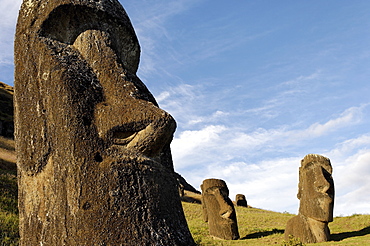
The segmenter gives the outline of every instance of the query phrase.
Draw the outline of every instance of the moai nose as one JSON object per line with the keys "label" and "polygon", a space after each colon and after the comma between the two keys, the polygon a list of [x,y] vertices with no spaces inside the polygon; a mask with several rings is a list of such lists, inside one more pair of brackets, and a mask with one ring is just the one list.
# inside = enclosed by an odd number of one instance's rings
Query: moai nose
{"label": "moai nose", "polygon": [[219,213],[222,218],[226,219],[230,219],[233,212],[233,208],[228,204],[225,198],[222,194],[220,190],[216,190],[214,194],[219,204],[220,208],[220,209]]}
{"label": "moai nose", "polygon": [[316,175],[316,177],[315,186],[318,192],[325,194],[327,194],[331,193],[332,187],[332,180],[331,176],[325,169],[321,167],[319,172]]}

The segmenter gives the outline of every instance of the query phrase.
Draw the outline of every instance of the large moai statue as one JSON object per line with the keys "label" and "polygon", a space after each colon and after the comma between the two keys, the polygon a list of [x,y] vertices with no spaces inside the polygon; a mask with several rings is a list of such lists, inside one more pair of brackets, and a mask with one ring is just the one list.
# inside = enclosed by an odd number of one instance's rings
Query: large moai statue
{"label": "large moai statue", "polygon": [[15,42],[15,132],[18,160],[20,233],[22,245],[195,245],[188,228],[182,208],[174,175],[170,146],[176,126],[174,119],[167,113],[159,108],[153,96],[136,75],[139,63],[140,49],[136,35],[127,14],[117,0],[24,0],[19,13]]}
{"label": "large moai statue", "polygon": [[220,239],[233,240],[238,239],[239,235],[235,210],[232,202],[229,197],[229,191],[225,181],[218,179],[207,179],[203,181],[201,186],[202,194],[203,218],[209,225],[209,229],[210,235]]}
{"label": "large moai statue", "polygon": [[329,159],[320,155],[310,154],[305,156],[301,162],[301,166],[299,170],[299,189],[297,197],[300,201],[299,214],[288,221],[285,231],[285,239],[288,240],[290,235],[300,239],[304,243],[312,243],[329,241],[330,231],[328,227],[329,222],[333,221],[334,188],[334,184],[332,176],[332,167]]}

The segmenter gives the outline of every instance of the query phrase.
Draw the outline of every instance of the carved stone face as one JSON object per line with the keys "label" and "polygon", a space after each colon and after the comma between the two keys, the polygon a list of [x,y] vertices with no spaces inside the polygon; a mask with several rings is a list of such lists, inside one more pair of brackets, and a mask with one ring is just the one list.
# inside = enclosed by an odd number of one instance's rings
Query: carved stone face
{"label": "carved stone face", "polygon": [[[84,156],[88,151],[92,156],[98,151],[101,155],[103,150],[113,148],[115,153],[128,156],[143,156],[163,162],[165,166],[171,167],[170,153],[163,153],[164,148],[168,149],[176,124],[173,118],[167,113],[159,108],[153,96],[136,75],[140,54],[140,47],[131,23],[121,5],[116,1],[84,1],[74,4],[69,0],[57,2],[35,1],[23,4],[20,22],[24,27],[18,28],[18,32],[28,32],[17,36],[17,43],[23,44],[16,47],[16,58],[36,49],[39,53],[34,56],[30,55],[18,65],[20,72],[16,74],[16,81],[26,81],[15,85],[22,96],[16,96],[18,101],[22,100],[22,107],[19,111],[30,112],[30,115],[23,114],[17,119],[26,130],[18,131],[18,135],[26,141],[20,141],[18,148],[27,159],[21,160],[19,166],[25,169],[31,175],[39,172],[44,168],[51,153],[59,145],[71,145],[67,141],[58,139],[60,134],[56,130],[62,129],[61,131],[87,146],[81,146]],[[35,101],[37,105],[37,111],[32,107]],[[32,35],[31,43],[27,38]],[[26,125],[29,121],[33,124]],[[55,112],[56,116],[51,116]]]}
{"label": "carved stone face", "polygon": [[107,146],[111,146],[129,154],[136,153],[152,158],[158,157],[164,146],[169,144],[176,126],[174,119],[166,112],[157,107],[156,102],[151,98],[147,98],[150,94],[146,88],[136,76],[127,72],[119,61],[111,37],[107,32],[95,30],[87,30],[78,36],[73,45],[77,49],[93,70],[101,84],[104,97],[104,100],[95,106],[94,121],[98,131],[99,137],[104,140]]}
{"label": "carved stone face", "polygon": [[213,179],[208,179],[203,181],[203,183],[201,187],[203,196],[204,207],[207,214],[209,225],[210,234],[213,236],[224,239],[235,239],[239,238],[236,216],[235,210],[232,202],[229,198],[229,191],[226,184],[223,180]]}
{"label": "carved stone face", "polygon": [[316,155],[307,155],[302,161],[302,165],[300,168],[300,178],[298,198],[300,199],[300,213],[303,215],[322,222],[331,222],[333,218],[334,190],[334,183],[331,175],[332,171],[330,160],[322,156]]}
{"label": "carved stone face", "polygon": [[60,0],[56,1],[38,0],[24,0],[19,13],[15,42],[15,93],[16,139],[19,173],[19,204],[21,245],[123,245],[129,242],[133,245],[194,245],[179,199],[174,175],[170,144],[176,125],[174,119],[167,113],[159,108],[153,96],[136,75],[139,63],[140,49],[136,34],[126,13],[118,0]]}

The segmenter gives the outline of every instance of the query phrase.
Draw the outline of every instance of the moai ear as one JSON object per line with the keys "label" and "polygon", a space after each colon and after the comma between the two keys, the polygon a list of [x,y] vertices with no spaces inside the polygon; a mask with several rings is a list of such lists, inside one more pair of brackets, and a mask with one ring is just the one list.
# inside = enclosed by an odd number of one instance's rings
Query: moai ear
{"label": "moai ear", "polygon": [[17,155],[17,164],[19,168],[29,175],[33,175],[41,171],[48,161],[52,148],[50,132],[48,125],[49,112],[47,106],[48,103],[46,98],[48,91],[44,84],[52,83],[50,68],[43,63],[50,63],[49,57],[44,53],[46,52],[38,34],[39,30],[39,23],[34,24],[35,20],[30,18],[28,14],[21,12],[26,10],[22,8],[19,15],[14,45],[15,75],[14,88],[15,86],[14,101],[15,131],[15,135]]}
{"label": "moai ear", "polygon": [[[18,159],[17,165],[29,175],[33,175],[41,171],[48,161],[49,156],[52,151],[52,145],[50,139],[47,118],[48,113],[45,106],[42,89],[36,85],[16,85],[18,92],[22,86],[26,92],[26,96],[16,95],[18,98],[15,102],[15,113],[16,117],[15,124],[15,138],[21,139],[21,141],[16,141],[16,147]],[[18,113],[22,110],[24,113],[20,114]]]}

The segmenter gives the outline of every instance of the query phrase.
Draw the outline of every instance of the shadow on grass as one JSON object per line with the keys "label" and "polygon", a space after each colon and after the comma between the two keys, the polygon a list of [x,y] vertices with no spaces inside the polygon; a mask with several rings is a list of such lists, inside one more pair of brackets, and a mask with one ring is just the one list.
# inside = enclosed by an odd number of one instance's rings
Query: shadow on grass
{"label": "shadow on grass", "polygon": [[17,168],[15,163],[13,162],[7,161],[1,158],[0,159],[0,171],[1,175],[3,173],[7,173],[15,175],[17,175]]}
{"label": "shadow on grass", "polygon": [[370,226],[357,231],[347,232],[341,233],[331,234],[331,241],[340,241],[347,238],[353,237],[364,236],[370,234]]}
{"label": "shadow on grass", "polygon": [[269,231],[263,231],[250,234],[246,235],[245,237],[241,238],[241,240],[248,239],[252,239],[264,237],[275,234],[283,234],[285,230],[273,229]]}

